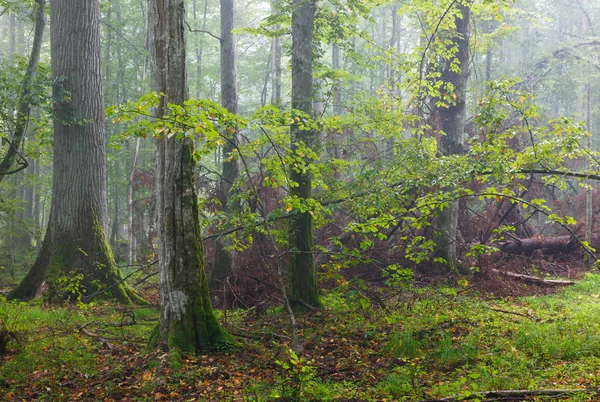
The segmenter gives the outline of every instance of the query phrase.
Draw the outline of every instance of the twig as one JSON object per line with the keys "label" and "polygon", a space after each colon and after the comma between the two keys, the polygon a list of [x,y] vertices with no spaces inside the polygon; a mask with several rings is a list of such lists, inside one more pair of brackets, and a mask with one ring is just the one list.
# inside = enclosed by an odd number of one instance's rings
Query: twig
{"label": "twig", "polygon": [[221,37],[217,36],[209,31],[205,30],[192,29],[188,22],[186,21],[184,21],[186,26],[187,26],[189,31],[193,33],[205,33],[214,38],[220,41],[221,41]]}
{"label": "twig", "polygon": [[502,313],[511,314],[523,317],[536,321],[536,319],[532,317],[525,314],[520,313],[506,310],[501,309],[492,307],[490,307],[491,310]]}
{"label": "twig", "polygon": [[139,285],[147,280],[152,277],[158,275],[159,272],[157,271],[149,274],[145,277],[139,280],[131,286],[134,287],[135,287]]}
{"label": "twig", "polygon": [[105,338],[93,333],[89,332],[85,327],[91,323],[87,323],[83,325],[82,325],[78,328],[79,332],[96,339],[102,343],[107,349],[112,350],[113,348],[112,344]]}
{"label": "twig", "polygon": [[136,273],[141,271],[148,267],[152,266],[158,262],[158,260],[156,260],[151,263],[146,265],[145,265],[138,269],[132,272],[123,278],[112,285],[106,288],[104,288],[98,291],[91,295],[87,296],[83,298],[84,303],[88,302],[95,297],[106,292],[122,283],[127,279]]}
{"label": "twig", "polygon": [[276,338],[288,340],[288,341],[291,340],[291,337],[274,333],[266,333],[262,332],[256,333],[243,333],[227,329],[228,332],[233,335],[239,337],[251,339],[265,339]]}

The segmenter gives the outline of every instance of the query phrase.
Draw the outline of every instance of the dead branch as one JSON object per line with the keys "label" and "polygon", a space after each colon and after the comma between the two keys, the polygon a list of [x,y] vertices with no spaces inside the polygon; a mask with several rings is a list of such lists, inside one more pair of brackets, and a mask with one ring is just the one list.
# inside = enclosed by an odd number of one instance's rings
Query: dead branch
{"label": "dead branch", "polygon": [[469,395],[457,395],[436,399],[427,399],[419,401],[421,402],[448,402],[453,401],[486,398],[494,398],[490,400],[500,400],[504,399],[513,401],[529,399],[530,397],[541,396],[545,396],[558,397],[578,393],[591,393],[598,394],[600,390],[598,389],[566,389],[562,390],[558,389],[541,389],[539,390],[503,390],[479,392],[474,392]]}
{"label": "dead branch", "polygon": [[267,333],[263,332],[253,333],[244,333],[227,329],[228,332],[232,335],[243,338],[252,339],[264,340],[265,339],[280,339],[291,340],[292,338],[288,336],[274,333]]}
{"label": "dead branch", "polygon": [[492,307],[490,307],[491,310],[502,313],[515,315],[523,317],[536,321],[536,319],[528,315],[517,312],[510,311]]}
{"label": "dead branch", "polygon": [[507,271],[503,271],[496,269],[492,269],[493,272],[506,276],[524,281],[529,282],[552,286],[558,286],[575,285],[577,282],[569,280],[558,280],[546,279],[529,275],[516,273]]}
{"label": "dead branch", "polygon": [[572,235],[563,235],[559,236],[534,236],[529,238],[508,240],[495,243],[494,245],[498,247],[502,252],[509,254],[532,254],[538,250],[545,250],[550,253],[562,253],[574,251],[579,248],[579,242]]}
{"label": "dead branch", "polygon": [[83,334],[96,339],[102,343],[107,349],[111,350],[113,349],[113,345],[105,338],[97,334],[95,334],[89,331],[85,328],[89,323],[83,325],[78,328],[79,332]]}

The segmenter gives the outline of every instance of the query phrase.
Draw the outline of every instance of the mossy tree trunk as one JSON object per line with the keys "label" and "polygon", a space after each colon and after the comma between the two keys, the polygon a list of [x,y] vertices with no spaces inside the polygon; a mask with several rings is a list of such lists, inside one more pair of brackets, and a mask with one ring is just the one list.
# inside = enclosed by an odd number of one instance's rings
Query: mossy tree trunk
{"label": "mossy tree trunk", "polygon": [[105,234],[107,221],[106,174],[103,91],[100,59],[99,0],[53,0],[51,4],[51,44],[54,110],[54,145],[52,201],[48,227],[38,258],[24,280],[9,294],[9,298],[29,299],[48,290],[49,300],[61,300],[95,292],[105,288],[107,295],[125,303],[142,300],[124,285]]}
{"label": "mossy tree trunk", "polygon": [[[308,212],[295,211],[289,222],[289,250],[290,258],[289,289],[292,305],[295,309],[304,309],[302,302],[315,307],[320,307],[320,302],[318,296],[316,274],[313,249],[313,222],[312,215]],[[312,116],[313,90],[313,76],[312,72],[314,19],[316,11],[316,2],[312,0],[292,0],[292,108],[304,112],[308,115]],[[290,170],[290,180],[296,184],[290,187],[290,195],[298,197],[301,201],[311,198],[311,174],[300,165],[312,163],[307,158],[301,163],[293,163]],[[302,129],[295,123],[291,128],[291,147],[294,152],[302,145],[312,148],[316,145],[316,133],[312,130]]]}
{"label": "mossy tree trunk", "polygon": [[[469,48],[470,26],[470,2],[460,3],[457,4],[459,13],[455,18],[455,29],[450,47],[456,46],[457,50],[454,59],[445,60],[442,67],[441,80],[452,85],[454,89],[455,102],[446,106],[435,107],[433,113],[435,121],[439,122],[437,127],[445,134],[440,138],[439,149],[443,156],[464,154],[466,107],[466,90],[469,73]],[[458,224],[458,211],[459,205],[458,200],[453,200],[438,214],[435,240],[437,248],[437,256],[443,258],[447,263],[452,272],[459,269],[457,258],[457,241],[459,237]],[[460,71],[454,71],[452,67],[454,63],[458,64]]]}
{"label": "mossy tree trunk", "polygon": [[[159,265],[161,317],[158,326],[150,340],[150,347],[160,347],[174,353],[196,354],[214,347],[223,340],[224,335],[212,311],[204,268],[203,251],[198,215],[199,211],[194,185],[193,166],[193,142],[190,138],[182,139],[165,135],[156,141],[157,201],[159,237]],[[167,104],[181,104],[188,98],[184,32],[184,0],[148,0],[148,14],[153,60],[153,80],[156,91],[165,94],[157,111],[159,116],[165,116]]]}
{"label": "mossy tree trunk", "polygon": [[[220,0],[221,18],[221,34],[220,38],[221,54],[221,105],[230,112],[236,114],[238,110],[237,88],[236,44],[233,32],[235,25],[235,0]],[[237,158],[231,156],[236,152],[239,142],[239,131],[234,129],[226,129],[222,134],[226,139],[223,148],[222,175],[219,187],[219,198],[225,213],[230,213],[234,210],[231,201],[231,188],[239,176],[239,164]],[[227,248],[231,245],[226,238],[218,237],[215,242],[214,260],[210,284],[211,289],[218,289],[226,279],[233,272],[235,256],[233,251]]]}

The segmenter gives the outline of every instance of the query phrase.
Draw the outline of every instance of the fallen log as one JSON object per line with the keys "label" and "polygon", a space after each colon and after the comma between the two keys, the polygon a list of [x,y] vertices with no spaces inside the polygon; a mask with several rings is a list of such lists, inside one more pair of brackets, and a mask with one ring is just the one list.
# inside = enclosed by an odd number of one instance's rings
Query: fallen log
{"label": "fallen log", "polygon": [[552,286],[562,286],[575,285],[577,282],[570,280],[560,280],[546,279],[529,275],[516,273],[508,271],[503,271],[496,269],[492,269],[492,273],[493,272],[506,276],[524,281],[529,282]]}
{"label": "fallen log", "polygon": [[563,235],[559,236],[534,236],[530,238],[507,240],[494,243],[494,246],[498,247],[502,252],[509,254],[523,254],[530,255],[539,250],[542,250],[546,253],[554,254],[571,252],[579,248],[580,244],[574,236],[568,235]]}

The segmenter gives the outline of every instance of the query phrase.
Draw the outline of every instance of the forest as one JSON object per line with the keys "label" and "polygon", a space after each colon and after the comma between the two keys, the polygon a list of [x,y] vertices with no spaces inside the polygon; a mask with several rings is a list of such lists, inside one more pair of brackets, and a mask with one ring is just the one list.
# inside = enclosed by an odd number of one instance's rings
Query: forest
{"label": "forest", "polygon": [[600,214],[600,134],[600,33],[600,1],[589,0],[0,0],[0,401],[436,401],[600,400],[600,228],[594,222]]}

